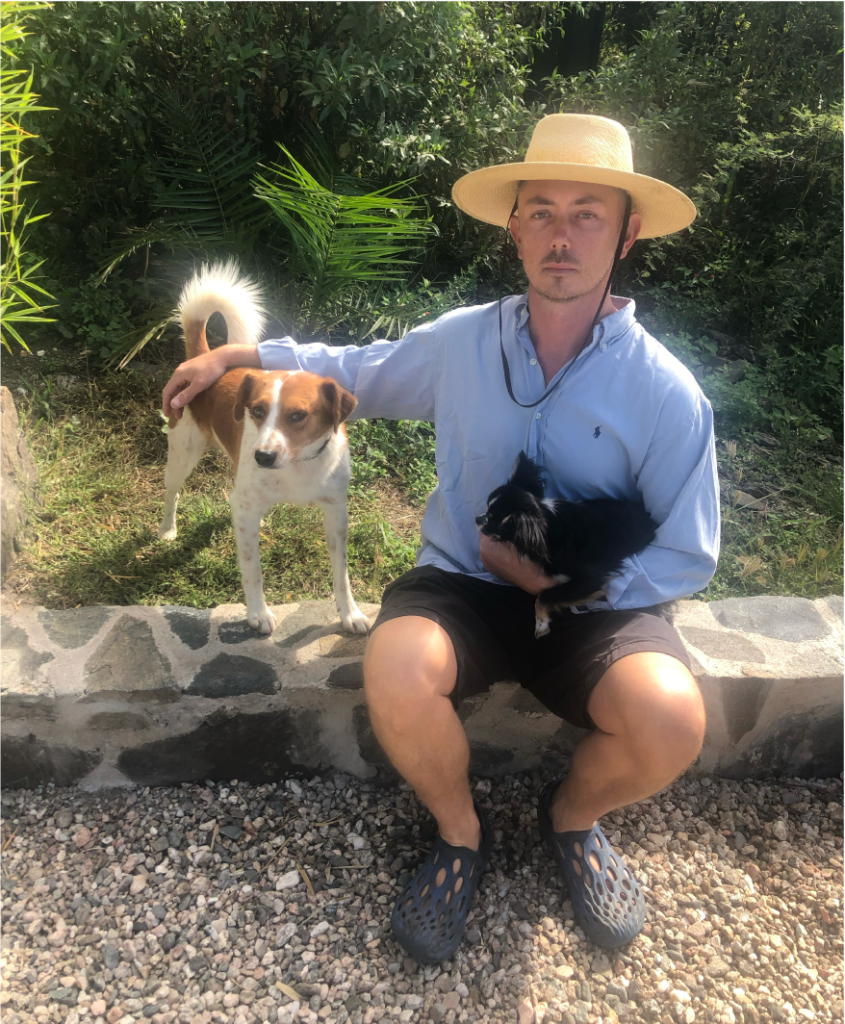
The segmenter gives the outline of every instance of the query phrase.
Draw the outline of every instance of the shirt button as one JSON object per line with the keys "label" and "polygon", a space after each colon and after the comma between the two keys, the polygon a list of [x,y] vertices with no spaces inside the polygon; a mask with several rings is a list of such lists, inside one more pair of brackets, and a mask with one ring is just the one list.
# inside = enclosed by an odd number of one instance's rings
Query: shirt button
{"label": "shirt button", "polygon": [[534,366],[535,365],[537,364],[537,360],[535,358],[531,358],[530,361],[530,365]]}
{"label": "shirt button", "polygon": [[541,417],[541,414],[542,413],[538,412],[536,414],[536,418],[538,421]]}
{"label": "shirt button", "polygon": [[601,351],[605,351],[607,348],[607,344],[606,342],[602,342],[600,346]]}

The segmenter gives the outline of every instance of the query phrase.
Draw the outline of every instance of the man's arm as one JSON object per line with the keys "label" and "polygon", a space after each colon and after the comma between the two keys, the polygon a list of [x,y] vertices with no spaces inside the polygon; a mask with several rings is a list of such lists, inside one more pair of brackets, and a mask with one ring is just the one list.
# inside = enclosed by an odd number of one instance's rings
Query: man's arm
{"label": "man's arm", "polygon": [[198,394],[209,387],[228,370],[237,367],[249,367],[262,368],[257,348],[250,345],[224,345],[186,361],[179,365],[162,392],[162,410],[166,417],[174,416],[177,420],[181,418],[184,407]]}
{"label": "man's arm", "polygon": [[548,576],[533,562],[521,558],[512,544],[498,541],[482,533],[480,537],[480,559],[486,571],[505,581],[513,584],[525,591],[536,596],[543,590],[555,585],[556,581]]}
{"label": "man's arm", "polygon": [[180,416],[184,406],[232,367],[247,366],[269,370],[301,370],[332,378],[357,397],[358,403],[353,418],[434,419],[435,386],[438,370],[438,321],[414,329],[398,342],[376,341],[364,346],[333,346],[321,343],[298,344],[291,338],[264,341],[257,346],[225,345],[181,364],[163,390],[162,401],[164,414]]}

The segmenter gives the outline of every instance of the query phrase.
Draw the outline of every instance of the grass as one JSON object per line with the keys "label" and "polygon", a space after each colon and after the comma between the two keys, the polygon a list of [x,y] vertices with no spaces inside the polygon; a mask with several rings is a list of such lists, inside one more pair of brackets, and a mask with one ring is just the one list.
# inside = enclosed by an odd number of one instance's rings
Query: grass
{"label": "grass", "polygon": [[[71,389],[57,387],[53,375],[35,384],[37,373],[28,372],[28,396],[15,395],[26,434],[41,474],[41,504],[33,508],[25,548],[6,580],[5,589],[13,598],[54,608],[88,605],[173,604],[200,607],[243,601],[227,495],[232,478],[224,455],[209,450],[185,486],[178,513],[179,537],[172,544],[156,538],[162,507],[167,442],[158,414],[159,386],[137,373],[111,373]],[[838,462],[785,440],[759,434],[717,441],[722,480],[723,512],[722,554],[717,575],[700,597],[708,600],[758,594],[792,594],[812,598],[842,591],[842,472]],[[358,600],[379,602],[384,585],[413,565],[424,501],[436,483],[433,430],[426,423],[363,421],[349,427],[354,475],[350,491],[350,578]],[[262,563],[269,603],[330,596],[331,571],[319,509],[279,506],[269,512],[262,529]]]}
{"label": "grass", "polygon": [[[7,578],[5,587],[14,597],[57,608],[97,604],[173,604],[204,607],[243,600],[227,495],[233,481],[227,458],[215,450],[208,451],[184,487],[178,513],[179,536],[173,543],[159,540],[156,533],[162,509],[167,440],[156,411],[160,390],[150,379],[125,373],[102,376],[97,383],[61,393],[51,388],[49,410],[39,396],[19,402],[22,421],[41,476],[41,504],[32,508],[26,546]],[[433,433],[425,424],[350,423],[349,431],[355,471],[350,493],[350,578],[357,599],[379,602],[384,585],[413,565],[425,495],[434,486]],[[331,596],[331,569],[319,509],[282,505],[270,510],[261,530],[262,564],[269,603]]]}
{"label": "grass", "polygon": [[732,442],[717,441],[722,487],[722,551],[716,575],[702,595],[707,599],[768,594],[801,596],[813,598],[843,591],[843,477],[841,463],[830,460],[817,449],[805,449],[796,443],[757,433]]}

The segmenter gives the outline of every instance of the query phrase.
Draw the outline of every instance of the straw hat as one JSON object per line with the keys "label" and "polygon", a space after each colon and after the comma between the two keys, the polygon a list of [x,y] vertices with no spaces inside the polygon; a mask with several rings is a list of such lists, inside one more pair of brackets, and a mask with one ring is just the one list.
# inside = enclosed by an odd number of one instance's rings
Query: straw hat
{"label": "straw hat", "polygon": [[524,161],[484,168],[466,174],[455,183],[452,192],[453,200],[461,210],[473,217],[505,228],[516,199],[518,182],[522,180],[567,180],[612,186],[629,192],[632,200],[632,209],[643,218],[639,238],[657,237],[681,230],[693,221],[697,212],[691,200],[672,186],[649,176],[634,173],[630,140],[624,126],[610,119],[596,116],[564,113],[545,116],[536,126]]}

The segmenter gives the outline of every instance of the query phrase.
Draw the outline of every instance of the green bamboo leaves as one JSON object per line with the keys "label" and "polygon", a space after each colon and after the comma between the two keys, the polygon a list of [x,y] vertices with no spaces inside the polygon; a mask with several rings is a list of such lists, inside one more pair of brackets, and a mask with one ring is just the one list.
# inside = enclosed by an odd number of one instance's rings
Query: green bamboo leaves
{"label": "green bamboo leaves", "polygon": [[44,313],[52,306],[43,302],[53,298],[37,281],[42,263],[31,258],[26,251],[25,237],[28,226],[48,214],[35,215],[27,210],[21,198],[21,190],[30,183],[25,177],[25,167],[29,158],[23,155],[24,142],[32,135],[22,124],[28,115],[48,108],[37,105],[38,96],[32,91],[33,75],[14,67],[15,55],[14,43],[25,38],[24,21],[27,13],[43,5],[35,3],[13,2],[3,3],[3,19],[0,28],[0,47],[4,60],[0,75],[0,103],[2,107],[2,122],[0,126],[0,152],[3,158],[0,173],[0,210],[2,249],[2,264],[0,271],[0,341],[7,350],[11,349],[10,338],[29,351],[18,329],[29,323],[51,321]]}

